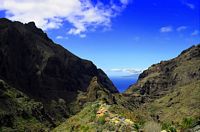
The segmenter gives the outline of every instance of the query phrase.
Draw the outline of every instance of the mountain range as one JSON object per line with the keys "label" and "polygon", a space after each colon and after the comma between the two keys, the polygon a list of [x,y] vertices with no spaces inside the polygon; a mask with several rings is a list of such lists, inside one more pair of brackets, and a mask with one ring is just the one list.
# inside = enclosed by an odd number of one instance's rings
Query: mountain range
{"label": "mountain range", "polygon": [[55,131],[59,132],[82,131],[88,132],[103,131],[136,131],[155,132],[163,130],[170,131],[199,131],[200,127],[200,44],[194,46],[184,51],[176,58],[153,65],[141,73],[136,83],[132,85],[123,93],[119,93],[117,89],[112,82],[102,70],[97,68],[91,61],[85,60],[80,58],[58,44],[54,43],[42,30],[36,27],[34,22],[23,24],[19,22],[13,22],[2,17],[0,20],[0,131],[6,132],[13,131],[28,131],[32,132],[41,131]]}

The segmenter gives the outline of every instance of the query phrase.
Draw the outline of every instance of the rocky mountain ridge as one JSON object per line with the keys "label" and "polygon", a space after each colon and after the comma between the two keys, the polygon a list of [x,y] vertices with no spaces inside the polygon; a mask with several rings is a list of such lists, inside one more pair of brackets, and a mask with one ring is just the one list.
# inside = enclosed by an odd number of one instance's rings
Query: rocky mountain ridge
{"label": "rocky mountain ridge", "polygon": [[173,88],[174,86],[179,85],[184,85],[189,83],[193,81],[194,80],[199,80],[200,78],[200,64],[199,66],[200,60],[200,45],[196,45],[184,51],[177,57],[168,61],[161,61],[160,63],[156,64],[153,65],[146,70],[141,73],[138,80],[136,84],[132,85],[125,93],[130,93],[133,91],[137,91],[139,90],[140,95],[146,95],[159,96],[159,94],[165,94],[162,92],[166,91],[166,92]]}
{"label": "rocky mountain ridge", "polygon": [[[81,110],[81,106],[76,101],[81,99],[79,97],[79,91],[87,94],[88,90],[91,94],[96,92],[88,89],[91,81],[95,76],[98,81],[98,85],[102,88],[98,91],[106,91],[107,95],[114,93],[118,93],[118,91],[104,72],[100,69],[99,69],[90,61],[79,58],[61,46],[53,42],[42,30],[37,28],[33,22],[25,24],[18,22],[13,22],[4,18],[0,18],[0,79],[5,83],[28,98],[33,100],[42,104],[44,119],[51,118],[51,124],[55,126],[73,114]],[[11,105],[10,107],[0,108],[2,112],[2,120],[6,119],[3,113],[14,115],[13,122],[8,126],[14,128],[18,126],[13,125],[21,115],[17,116],[18,106],[12,109],[16,109],[10,113],[6,113],[13,107]],[[7,107],[6,101],[11,98],[10,104],[16,104],[18,98],[15,97],[2,98],[2,102]],[[3,97],[6,92],[3,84],[1,88]],[[27,115],[34,116],[34,112],[30,110]],[[30,105],[30,109],[34,109],[34,105]],[[100,98],[100,95],[94,98],[96,99]],[[5,126],[5,123],[0,124],[1,125]],[[29,99],[27,103],[31,103]]]}

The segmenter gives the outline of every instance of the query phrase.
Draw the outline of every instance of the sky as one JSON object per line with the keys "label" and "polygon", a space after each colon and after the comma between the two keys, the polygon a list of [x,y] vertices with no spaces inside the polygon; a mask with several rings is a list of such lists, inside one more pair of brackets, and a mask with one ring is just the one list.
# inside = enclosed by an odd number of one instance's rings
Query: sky
{"label": "sky", "polygon": [[102,69],[110,76],[126,76],[139,73],[153,64],[158,63],[163,60],[167,60],[176,57],[182,51],[192,46],[192,45],[200,43],[200,0],[0,0],[0,16],[1,18],[5,17],[14,21],[19,21],[26,23],[34,21],[38,27],[43,29],[54,42],[60,44],[67,49],[81,58],[91,60],[97,67]]}

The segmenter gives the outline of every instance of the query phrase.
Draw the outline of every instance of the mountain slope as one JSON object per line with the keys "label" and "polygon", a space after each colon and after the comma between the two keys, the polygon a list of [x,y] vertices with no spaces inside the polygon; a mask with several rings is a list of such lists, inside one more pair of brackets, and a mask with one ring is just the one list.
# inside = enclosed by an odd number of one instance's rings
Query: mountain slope
{"label": "mountain slope", "polygon": [[[128,132],[141,130],[147,132],[151,130],[157,129],[161,130],[162,129],[173,131],[178,130],[185,131],[189,128],[193,128],[189,130],[196,130],[195,125],[198,130],[198,123],[200,119],[200,115],[199,111],[200,107],[200,45],[196,45],[182,52],[178,57],[171,60],[162,62],[158,64],[152,66],[141,74],[137,83],[131,86],[125,93],[112,95],[115,101],[109,105],[109,103],[102,103],[98,101],[91,104],[87,104],[83,110],[75,115],[71,117],[59,126],[54,129],[55,132],[59,131],[124,131]],[[102,86],[96,85],[95,81],[91,81],[91,89],[100,88]],[[90,95],[94,95],[91,99],[96,95],[91,93]],[[150,125],[148,128],[148,123]],[[156,126],[151,126],[154,124]]]}
{"label": "mountain slope", "polygon": [[37,102],[30,98],[26,95],[18,90],[12,87],[8,84],[2,80],[0,80],[0,131],[6,132],[11,131],[48,131],[51,127],[55,126],[54,122],[52,117],[45,112],[43,104],[41,102]]}
{"label": "mountain slope", "polygon": [[200,119],[200,110],[199,112],[200,106],[200,45],[196,45],[184,51],[177,57],[168,61],[163,61],[157,64],[153,65],[142,73],[139,77],[137,83],[133,85],[123,94],[126,100],[131,104],[137,104],[137,107],[134,108],[134,112],[137,113],[137,118],[140,120],[144,120],[146,121],[151,120],[155,120],[159,122],[165,123],[169,123],[174,125],[178,128],[183,128],[183,123],[185,119],[190,119],[191,121],[198,122]]}
{"label": "mountain slope", "polygon": [[[37,28],[33,22],[26,24],[15,22],[5,19],[0,19],[0,113],[0,131],[66,131],[136,131],[141,130],[148,132],[152,129],[151,123],[159,130],[163,129],[170,130],[174,127],[184,130],[195,126],[199,127],[200,118],[199,114],[200,104],[200,45],[194,46],[184,51],[177,57],[168,61],[163,61],[158,64],[153,65],[141,74],[137,83],[131,86],[125,93],[119,94],[113,84],[102,70],[97,68],[92,62],[79,58],[59,45],[53,43],[42,30]],[[150,120],[150,129],[148,124]]]}
{"label": "mountain slope", "polygon": [[191,82],[196,80],[200,80],[200,45],[198,45],[190,48],[184,51],[177,57],[168,61],[162,61],[158,64],[155,64],[146,70],[141,74],[140,75],[138,80],[136,84],[132,85],[125,93],[132,93],[135,91],[139,92],[142,95],[147,95],[152,98],[154,97],[158,97],[170,90],[173,90],[174,86],[179,85],[185,85]]}
{"label": "mountain slope", "polygon": [[102,84],[103,85],[112,92],[118,92],[111,82],[102,70],[97,69],[95,65],[91,62],[86,60],[81,59],[71,53],[59,45],[53,43],[42,30],[36,28],[34,23],[29,23],[25,25],[18,22],[12,22],[5,19],[0,19],[0,58],[1,62],[0,69],[0,77],[8,81],[14,85],[22,89],[24,92],[29,93],[36,98],[45,99],[53,99],[59,97],[61,97],[68,101],[66,94],[77,92],[77,90],[86,91],[92,77],[97,76]]}
{"label": "mountain slope", "polygon": [[[93,91],[88,89],[88,87],[93,77],[96,77],[98,80],[98,84],[103,88],[99,90],[105,91],[109,94],[114,93],[118,93],[118,91],[110,80],[107,76],[102,70],[97,68],[91,61],[81,59],[59,45],[54,43],[42,30],[37,28],[33,22],[27,24],[23,24],[19,22],[13,22],[4,18],[0,18],[0,79],[14,89],[20,92],[28,98],[40,103],[41,103],[44,111],[46,111],[42,113],[46,121],[50,116],[52,122],[51,123],[52,127],[57,125],[73,114],[81,110],[84,103],[84,99],[80,99],[79,94],[81,92],[85,94],[89,91],[95,93],[96,88]],[[7,106],[8,98],[2,98],[2,102]],[[98,96],[92,100],[86,99],[86,101],[94,101],[100,97]],[[83,101],[83,104],[78,104],[77,100]],[[16,128],[11,124],[6,127]],[[0,122],[0,126],[4,126],[6,125]],[[18,112],[10,112],[13,114],[18,114]],[[31,111],[29,115],[34,116]],[[15,97],[13,100],[17,100]],[[19,109],[13,107],[13,109]],[[15,123],[15,120],[12,121]],[[48,117],[46,115],[47,113]]]}

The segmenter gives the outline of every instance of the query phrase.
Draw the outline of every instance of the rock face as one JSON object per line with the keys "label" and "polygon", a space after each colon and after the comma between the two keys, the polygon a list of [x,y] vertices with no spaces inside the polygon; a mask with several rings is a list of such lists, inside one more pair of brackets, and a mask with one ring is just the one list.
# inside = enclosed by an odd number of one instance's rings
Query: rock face
{"label": "rock face", "polygon": [[128,106],[132,105],[134,106],[132,111],[137,115],[137,119],[146,121],[153,120],[159,122],[163,124],[168,123],[174,124],[175,128],[184,129],[181,131],[186,131],[186,128],[182,127],[184,123],[184,120],[192,120],[192,122],[188,128],[191,128],[198,124],[200,117],[199,111],[200,107],[200,44],[192,47],[184,51],[177,57],[173,59],[166,61],[162,61],[159,63],[153,65],[146,70],[140,75],[138,80],[136,84],[132,85],[123,95],[124,99],[128,102]]}
{"label": "rock face", "polygon": [[193,46],[190,48],[184,51],[177,57],[168,61],[161,61],[160,63],[152,65],[151,67],[146,70],[141,74],[140,75],[138,80],[136,84],[132,85],[125,93],[131,94],[134,93],[138,93],[138,91],[140,95],[144,95],[148,96],[152,98],[156,98],[161,96],[164,95],[171,90],[173,90],[175,86],[182,86],[197,80],[200,80],[200,45],[196,45],[198,46]]}
{"label": "rock face", "polygon": [[98,99],[102,100],[109,104],[113,104],[117,102],[115,102],[115,97],[106,89],[98,82],[98,78],[96,77],[94,77],[91,82],[88,88],[87,96],[88,100],[88,101],[92,102]]}
{"label": "rock face", "polygon": [[67,102],[75,97],[78,90],[82,91],[86,91],[93,76],[97,76],[101,84],[106,88],[112,93],[118,92],[117,90],[102,70],[96,68],[96,67],[92,62],[85,60],[79,58],[68,51],[59,45],[53,43],[42,30],[37,28],[33,22],[24,25],[18,22],[12,22],[6,19],[0,19],[0,77],[29,95],[37,99],[48,100],[59,98],[64,98]]}
{"label": "rock face", "polygon": [[[71,103],[76,102],[79,92],[87,93],[88,91],[92,91],[88,88],[93,77],[96,77],[98,80],[98,84],[104,88],[109,94],[114,93],[118,93],[118,91],[110,80],[107,76],[102,70],[97,68],[91,61],[85,60],[78,57],[73,54],[59,45],[54,43],[42,30],[37,28],[33,22],[27,24],[23,24],[19,22],[13,22],[7,19],[1,18],[0,21],[0,79],[10,86],[17,90],[21,92],[29,98],[41,103],[43,108],[44,105],[44,114],[49,116],[43,116],[46,117],[52,118],[50,124],[55,124],[59,121],[68,116],[70,111]],[[3,98],[0,102],[6,102],[7,98]],[[11,114],[15,114],[18,112],[14,112]],[[2,125],[0,122],[0,126]]]}

